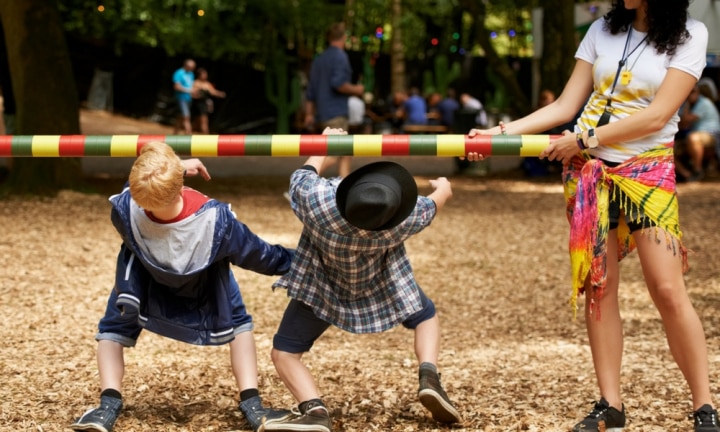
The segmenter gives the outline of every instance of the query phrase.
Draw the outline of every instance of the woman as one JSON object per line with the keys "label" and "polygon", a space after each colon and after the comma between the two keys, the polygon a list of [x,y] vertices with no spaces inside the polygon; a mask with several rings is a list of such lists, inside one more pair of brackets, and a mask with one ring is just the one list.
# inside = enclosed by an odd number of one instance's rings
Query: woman
{"label": "woman", "polygon": [[217,90],[212,83],[208,81],[208,73],[206,69],[202,68],[197,68],[197,77],[194,82],[192,94],[195,101],[194,105],[198,106],[199,120],[200,124],[199,124],[201,133],[205,134],[209,134],[209,119],[208,115],[213,112],[213,106],[214,106],[212,97],[225,98],[225,92]]}
{"label": "woman", "polygon": [[[586,326],[601,398],[587,417],[574,426],[573,431],[617,431],[625,427],[625,413],[620,390],[621,362],[623,345],[622,324],[618,306],[619,260],[636,247],[650,295],[662,318],[671,353],[689,385],[692,396],[694,431],[720,431],[710,395],[707,350],[703,328],[687,294],[683,278],[687,257],[678,223],[672,145],[678,122],[678,110],[704,70],[708,32],[703,24],[688,17],[689,0],[617,0],[605,17],[594,22],[576,52],[576,65],[561,95],[552,103],[520,119],[485,131],[471,130],[469,134],[521,134],[538,133],[569,121],[582,109],[573,133],[567,131],[541,152],[540,158],[561,161],[564,167],[563,178],[571,227],[570,242],[573,283],[573,302],[580,292],[586,293],[585,304]],[[470,152],[468,160],[481,160],[483,155]]]}

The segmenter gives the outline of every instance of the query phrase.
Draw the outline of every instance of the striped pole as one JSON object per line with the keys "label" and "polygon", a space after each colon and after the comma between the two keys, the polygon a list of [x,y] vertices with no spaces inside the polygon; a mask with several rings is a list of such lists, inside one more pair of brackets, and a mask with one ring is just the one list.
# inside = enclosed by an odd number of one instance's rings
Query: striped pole
{"label": "striped pole", "polygon": [[366,156],[370,157],[393,156],[428,156],[449,157],[464,156],[471,151],[487,156],[510,156],[535,157],[558,135],[478,135],[471,138],[466,135],[419,135],[106,135],[0,135],[0,157],[136,157],[144,144],[153,141],[167,142],[180,156],[200,157],[251,156],[295,157],[300,156]]}

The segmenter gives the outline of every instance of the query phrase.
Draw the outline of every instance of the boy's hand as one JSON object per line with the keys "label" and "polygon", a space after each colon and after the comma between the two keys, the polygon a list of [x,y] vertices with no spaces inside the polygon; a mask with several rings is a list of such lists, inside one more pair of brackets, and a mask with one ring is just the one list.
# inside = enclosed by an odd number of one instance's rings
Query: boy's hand
{"label": "boy's hand", "polygon": [[452,191],[451,184],[447,178],[445,177],[440,177],[434,180],[430,180],[429,182],[431,186],[434,190],[438,190],[449,191],[449,194],[452,195]]}
{"label": "boy's hand", "polygon": [[429,182],[431,186],[434,190],[428,197],[434,201],[438,210],[442,209],[447,200],[452,197],[452,190],[451,185],[449,181],[446,177],[440,177],[434,180],[430,180]]}
{"label": "boy's hand", "polygon": [[183,160],[183,164],[185,168],[185,176],[195,176],[199,174],[208,182],[211,178],[211,177],[207,169],[201,161],[196,158],[191,159]]}
{"label": "boy's hand", "polygon": [[341,128],[335,128],[327,127],[323,130],[322,134],[325,135],[347,135],[347,131],[345,131]]}

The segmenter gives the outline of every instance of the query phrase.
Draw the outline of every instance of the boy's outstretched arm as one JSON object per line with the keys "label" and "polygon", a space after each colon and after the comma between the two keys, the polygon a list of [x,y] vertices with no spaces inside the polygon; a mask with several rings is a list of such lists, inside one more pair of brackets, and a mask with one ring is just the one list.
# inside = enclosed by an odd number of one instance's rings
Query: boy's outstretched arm
{"label": "boy's outstretched arm", "polygon": [[446,177],[440,177],[434,180],[430,180],[430,184],[434,191],[427,197],[434,201],[436,205],[437,211],[439,211],[445,205],[446,201],[452,197],[452,189],[450,183]]}
{"label": "boy's outstretched arm", "polygon": [[207,169],[204,165],[200,160],[196,158],[182,160],[185,170],[185,176],[194,176],[200,174],[207,182],[211,179],[210,175]]}
{"label": "boy's outstretched arm", "polygon": [[[303,164],[313,166],[318,174],[320,175],[325,168],[335,162],[333,157],[333,159],[329,161],[327,156],[312,156]],[[322,133],[324,135],[347,135],[347,132],[342,129],[338,128],[334,128],[326,127]]]}

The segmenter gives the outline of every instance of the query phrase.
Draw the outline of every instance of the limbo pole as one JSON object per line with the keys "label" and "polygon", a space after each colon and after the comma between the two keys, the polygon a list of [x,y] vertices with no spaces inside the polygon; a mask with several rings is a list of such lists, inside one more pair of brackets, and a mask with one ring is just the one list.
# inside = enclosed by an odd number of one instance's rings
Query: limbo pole
{"label": "limbo pole", "polygon": [[472,151],[488,156],[515,156],[530,157],[537,156],[558,135],[478,135],[471,138],[466,135],[419,135],[105,135],[0,135],[0,157],[136,157],[144,144],[153,141],[167,142],[180,156],[201,157],[251,156],[289,157],[306,156],[365,156],[370,157],[393,156],[426,156],[449,157],[463,156]]}

